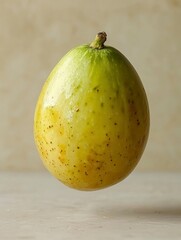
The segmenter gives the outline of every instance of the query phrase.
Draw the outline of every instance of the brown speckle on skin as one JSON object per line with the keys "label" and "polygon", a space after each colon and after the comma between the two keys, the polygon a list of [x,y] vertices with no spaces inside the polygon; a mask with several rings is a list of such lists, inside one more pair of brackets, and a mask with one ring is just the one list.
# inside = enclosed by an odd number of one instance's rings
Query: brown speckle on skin
{"label": "brown speckle on skin", "polygon": [[76,112],[79,112],[81,110],[78,108],[77,107]]}
{"label": "brown speckle on skin", "polygon": [[98,85],[93,88],[94,91],[98,89]]}
{"label": "brown speckle on skin", "polygon": [[140,123],[139,119],[137,119],[137,120],[137,124],[139,127]]}

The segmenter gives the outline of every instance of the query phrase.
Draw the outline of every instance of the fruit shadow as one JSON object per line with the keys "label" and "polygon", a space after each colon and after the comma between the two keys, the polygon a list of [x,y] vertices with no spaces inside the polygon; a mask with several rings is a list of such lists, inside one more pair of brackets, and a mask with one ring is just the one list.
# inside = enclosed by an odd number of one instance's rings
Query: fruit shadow
{"label": "fruit shadow", "polygon": [[99,217],[111,219],[131,218],[142,219],[150,221],[166,221],[173,220],[181,222],[181,202],[180,205],[170,206],[164,206],[160,204],[152,206],[145,205],[139,206],[108,206],[104,208],[98,209],[96,209],[96,214],[100,215],[99,216]]}

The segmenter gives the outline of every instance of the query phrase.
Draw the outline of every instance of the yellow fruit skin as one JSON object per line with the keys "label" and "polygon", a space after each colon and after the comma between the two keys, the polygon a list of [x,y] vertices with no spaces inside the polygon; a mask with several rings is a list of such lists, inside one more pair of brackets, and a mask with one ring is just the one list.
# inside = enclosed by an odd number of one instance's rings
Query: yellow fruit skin
{"label": "yellow fruit skin", "polygon": [[72,50],[66,55],[62,59],[55,67],[48,78],[43,88],[39,97],[35,113],[34,122],[34,135],[36,144],[41,157],[46,168],[58,179],[66,185],[73,188],[81,190],[95,190],[104,188],[114,184],[125,178],[136,166],[144,150],[147,141],[149,130],[149,111],[147,99],[143,86],[135,70],[128,60],[117,50],[111,47],[106,47],[100,50],[91,48],[87,45],[83,45]]}

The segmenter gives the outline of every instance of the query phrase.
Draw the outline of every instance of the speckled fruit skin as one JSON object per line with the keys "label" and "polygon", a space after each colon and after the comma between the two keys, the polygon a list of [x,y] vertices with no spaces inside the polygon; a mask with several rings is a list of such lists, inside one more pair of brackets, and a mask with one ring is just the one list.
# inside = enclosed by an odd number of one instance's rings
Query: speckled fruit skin
{"label": "speckled fruit skin", "polygon": [[144,150],[147,141],[149,130],[149,111],[147,99],[143,86],[138,75],[133,67],[127,59],[119,51],[114,48],[107,46],[100,50],[91,48],[89,45],[82,45],[72,50],[63,57],[53,70],[47,80],[43,88],[39,97],[35,113],[34,122],[34,135],[36,144],[40,155],[46,168],[58,179],[66,185],[73,188],[81,190],[95,190],[104,188],[119,182],[127,176],[136,166]]}

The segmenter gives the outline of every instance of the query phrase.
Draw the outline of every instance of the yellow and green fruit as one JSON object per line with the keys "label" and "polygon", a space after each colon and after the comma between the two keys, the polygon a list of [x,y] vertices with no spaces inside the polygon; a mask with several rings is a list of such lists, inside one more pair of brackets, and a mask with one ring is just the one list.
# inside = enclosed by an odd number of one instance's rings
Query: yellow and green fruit
{"label": "yellow and green fruit", "polygon": [[149,109],[146,94],[140,79],[134,68],[124,55],[114,48],[109,46],[104,45],[106,38],[106,33],[102,32],[97,34],[96,39],[90,44],[77,47],[66,54],[55,67],[49,76],[43,87],[37,103],[34,120],[34,135],[37,148],[45,166],[54,176],[66,185],[73,188],[81,190],[95,190],[104,188],[119,182],[125,178],[136,166],[144,150],[147,141],[149,130]]}

